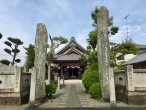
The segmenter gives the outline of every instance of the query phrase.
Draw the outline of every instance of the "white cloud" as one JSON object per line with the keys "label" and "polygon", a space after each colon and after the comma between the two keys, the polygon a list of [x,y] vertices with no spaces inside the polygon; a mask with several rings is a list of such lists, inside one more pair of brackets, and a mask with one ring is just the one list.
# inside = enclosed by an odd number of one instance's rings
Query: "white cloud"
{"label": "white cloud", "polygon": [[[40,22],[44,23],[46,25],[48,32],[49,33],[53,36],[60,36],[60,35],[69,39],[70,39],[71,36],[75,36],[77,40],[80,44],[86,48],[87,42],[86,44],[86,40],[88,37],[88,33],[94,28],[90,25],[92,25],[91,12],[95,8],[96,4],[98,6],[104,5],[107,6],[109,10],[109,14],[113,16],[115,18],[114,20],[114,24],[120,27],[119,33],[114,36],[111,36],[110,39],[111,41],[119,43],[126,38],[126,30],[125,21],[124,17],[129,13],[131,14],[128,19],[128,23],[129,35],[136,43],[139,43],[146,44],[146,26],[145,22],[146,16],[146,9],[145,5],[146,1],[144,0],[139,1],[137,0],[124,0],[120,1],[116,0],[93,0],[89,1],[81,0],[42,0],[44,1],[38,0],[28,0],[30,1],[22,0],[2,0],[0,4],[0,31],[4,36],[0,41],[0,53],[4,53],[3,50],[6,46],[2,43],[6,40],[7,37],[15,37],[19,38],[24,42],[24,46],[27,47],[30,42],[34,44],[36,31],[36,24]],[[21,51],[19,56],[25,56],[25,50],[21,47],[20,46]],[[58,50],[64,46],[65,45],[63,45],[58,48]],[[0,56],[0,60],[4,57]]]}

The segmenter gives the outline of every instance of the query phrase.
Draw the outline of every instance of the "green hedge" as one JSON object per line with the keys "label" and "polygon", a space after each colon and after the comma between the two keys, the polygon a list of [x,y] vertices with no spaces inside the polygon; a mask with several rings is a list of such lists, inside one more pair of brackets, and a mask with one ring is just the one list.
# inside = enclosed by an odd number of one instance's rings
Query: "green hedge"
{"label": "green hedge", "polygon": [[96,83],[94,84],[90,87],[89,92],[92,98],[97,99],[97,100],[101,98],[101,90],[100,83]]}
{"label": "green hedge", "polygon": [[98,69],[98,65],[97,64],[93,64],[89,66],[84,73],[82,77],[82,82],[84,86],[88,93],[88,91],[91,85],[96,84],[94,83],[99,83]]}
{"label": "green hedge", "polygon": [[47,97],[52,96],[55,92],[56,94],[56,86],[53,84],[48,84],[50,85],[46,85],[46,95]]}

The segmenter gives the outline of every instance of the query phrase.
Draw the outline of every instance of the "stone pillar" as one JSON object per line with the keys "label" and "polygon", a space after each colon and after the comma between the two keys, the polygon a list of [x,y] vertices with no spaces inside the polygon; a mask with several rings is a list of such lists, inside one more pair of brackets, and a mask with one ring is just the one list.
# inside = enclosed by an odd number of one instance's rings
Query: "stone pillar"
{"label": "stone pillar", "polygon": [[18,67],[14,66],[15,75],[14,76],[14,92],[20,92],[20,87],[21,89],[20,85],[20,81],[21,83],[20,79],[21,81],[21,75],[22,71],[21,67]]}
{"label": "stone pillar", "polygon": [[46,58],[47,50],[47,46],[48,36],[47,31],[45,25],[41,24],[43,23],[38,23],[40,24],[37,24],[36,36],[35,43],[35,59],[34,66],[36,70],[36,81],[35,96],[35,100],[41,100],[46,96],[45,91],[45,80],[46,66],[45,66],[47,61]]}
{"label": "stone pillar", "polygon": [[116,99],[115,90],[115,86],[114,73],[114,69],[113,68],[109,68],[109,81],[110,93],[109,91],[110,95],[110,105],[112,106],[116,106]]}
{"label": "stone pillar", "polygon": [[102,6],[103,7],[100,7],[99,11],[97,17],[98,15],[97,21],[98,37],[97,44],[98,58],[99,72],[99,76],[101,85],[102,97],[104,99],[109,99],[109,75],[110,59],[109,55],[110,53],[109,41],[108,34],[108,25],[109,13],[106,7]]}
{"label": "stone pillar", "polygon": [[30,108],[35,108],[35,95],[36,81],[36,70],[34,67],[28,71],[31,73],[31,80],[30,87],[30,91],[29,104]]}
{"label": "stone pillar", "polygon": [[127,65],[126,68],[127,82],[127,83],[126,87],[128,91],[134,91],[134,85],[133,72],[133,65]]}
{"label": "stone pillar", "polygon": [[58,77],[58,90],[60,90],[60,77]]}

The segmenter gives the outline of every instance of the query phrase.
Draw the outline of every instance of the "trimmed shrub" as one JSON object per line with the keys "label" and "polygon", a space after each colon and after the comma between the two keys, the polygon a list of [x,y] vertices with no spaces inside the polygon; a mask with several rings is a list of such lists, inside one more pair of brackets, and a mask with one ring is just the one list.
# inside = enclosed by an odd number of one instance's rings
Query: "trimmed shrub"
{"label": "trimmed shrub", "polygon": [[92,98],[97,99],[97,100],[101,98],[102,97],[101,94],[101,90],[100,83],[96,83],[94,84],[90,87],[89,92]]}
{"label": "trimmed shrub", "polygon": [[82,77],[82,82],[84,86],[88,93],[88,91],[91,85],[96,84],[94,83],[99,83],[98,69],[98,65],[97,64],[93,64],[89,66],[84,73]]}
{"label": "trimmed shrub", "polygon": [[47,97],[51,96],[56,93],[56,86],[53,84],[48,84],[50,85],[46,85],[46,95]]}

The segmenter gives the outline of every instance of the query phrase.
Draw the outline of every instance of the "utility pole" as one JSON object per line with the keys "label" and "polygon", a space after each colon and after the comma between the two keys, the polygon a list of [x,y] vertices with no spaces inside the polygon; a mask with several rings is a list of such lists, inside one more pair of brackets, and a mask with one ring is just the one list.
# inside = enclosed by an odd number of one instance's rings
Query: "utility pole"
{"label": "utility pole", "polygon": [[129,32],[128,31],[127,21],[127,17],[128,18],[130,14],[129,14],[123,18],[126,20],[126,24],[127,32],[127,40],[129,38],[128,35]]}

